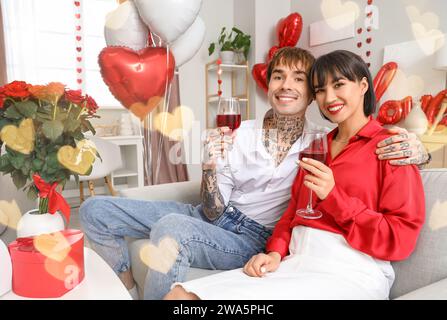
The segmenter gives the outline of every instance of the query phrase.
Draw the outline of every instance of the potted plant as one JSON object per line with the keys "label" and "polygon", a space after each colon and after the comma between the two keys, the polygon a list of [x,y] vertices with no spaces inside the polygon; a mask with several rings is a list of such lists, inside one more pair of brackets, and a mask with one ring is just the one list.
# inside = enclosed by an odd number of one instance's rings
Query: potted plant
{"label": "potted plant", "polygon": [[[55,211],[61,211],[68,221],[69,215],[69,206],[57,190],[63,187],[72,174],[78,182],[79,175],[87,175],[91,172],[93,162],[97,154],[95,149],[88,142],[85,138],[84,133],[90,130],[95,135],[95,131],[89,120],[94,117],[98,107],[95,101],[88,95],[82,95],[80,90],[68,90],[62,83],[52,82],[45,86],[41,85],[31,85],[21,81],[14,81],[0,88],[0,172],[11,175],[13,182],[18,189],[23,189],[31,200],[39,198],[38,210],[33,210],[22,216],[17,228],[18,237],[31,235],[40,230],[29,230],[40,224],[42,228],[41,233],[48,233],[64,229],[62,217]],[[46,215],[47,219],[56,222],[32,222],[25,226],[25,216],[34,221],[40,216]],[[2,155],[2,144],[5,150]]]}
{"label": "potted plant", "polygon": [[[220,46],[220,52],[221,58],[223,63],[234,63],[234,56],[235,52],[240,58],[241,53],[245,59],[242,62],[247,60],[250,47],[251,43],[251,36],[243,32],[239,29],[234,26],[229,34],[225,27],[223,27],[219,36],[218,43]],[[208,50],[210,56],[215,52],[216,43],[212,42],[209,46]]]}

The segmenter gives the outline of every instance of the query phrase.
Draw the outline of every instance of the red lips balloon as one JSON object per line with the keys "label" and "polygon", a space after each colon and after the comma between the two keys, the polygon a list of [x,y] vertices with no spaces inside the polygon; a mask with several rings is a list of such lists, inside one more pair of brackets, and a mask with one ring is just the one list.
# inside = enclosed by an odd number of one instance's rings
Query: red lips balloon
{"label": "red lips balloon", "polygon": [[268,92],[267,75],[267,71],[268,63],[273,57],[277,50],[281,49],[280,48],[289,46],[292,47],[296,45],[301,35],[303,24],[301,15],[297,13],[293,13],[285,18],[280,19],[277,25],[277,34],[279,42],[279,46],[274,46],[269,50],[267,63],[255,64],[252,70],[252,75],[254,79],[257,84],[264,92]]}
{"label": "red lips balloon", "polygon": [[142,120],[161,102],[164,97],[167,84],[169,84],[173,77],[175,65],[175,61],[172,53],[165,48],[161,47],[149,47],[136,51],[126,47],[105,47],[99,55],[99,62],[101,74],[104,81],[113,95],[118,100],[129,110]]}
{"label": "red lips balloon", "polygon": [[279,42],[279,48],[290,46],[292,47],[296,45],[300,37],[302,31],[303,23],[301,15],[295,12],[284,18],[279,21],[277,25],[277,34]]}

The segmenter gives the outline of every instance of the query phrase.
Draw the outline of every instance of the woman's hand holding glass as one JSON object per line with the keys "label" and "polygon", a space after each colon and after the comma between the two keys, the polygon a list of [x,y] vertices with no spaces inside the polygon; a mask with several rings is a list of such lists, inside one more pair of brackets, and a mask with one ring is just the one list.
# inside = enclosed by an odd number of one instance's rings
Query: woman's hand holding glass
{"label": "woman's hand holding glass", "polygon": [[332,170],[322,162],[312,159],[308,158],[304,158],[299,162],[300,167],[310,173],[304,176],[304,185],[316,194],[319,199],[324,200],[332,190],[335,186],[335,182]]}

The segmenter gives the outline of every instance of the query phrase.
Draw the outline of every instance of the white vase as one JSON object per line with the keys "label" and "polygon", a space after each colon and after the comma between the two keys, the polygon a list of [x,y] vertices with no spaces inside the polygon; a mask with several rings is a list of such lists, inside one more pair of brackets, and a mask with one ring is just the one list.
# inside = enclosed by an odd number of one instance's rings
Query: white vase
{"label": "white vase", "polygon": [[64,221],[61,215],[57,212],[53,214],[47,213],[43,214],[39,214],[38,209],[34,209],[27,212],[22,216],[17,225],[17,238],[35,236],[41,234],[45,234],[60,231],[65,229]]}
{"label": "white vase", "polygon": [[414,133],[418,136],[422,136],[426,131],[428,127],[428,120],[425,113],[424,112],[421,107],[420,102],[415,102],[413,107],[409,114],[406,116],[403,122],[403,127],[406,129],[410,132]]}
{"label": "white vase", "polygon": [[12,280],[12,268],[11,259],[8,250],[6,246],[3,242],[4,241],[0,240],[0,296],[1,296],[11,290]]}
{"label": "white vase", "polygon": [[220,51],[220,56],[223,64],[233,64],[234,62],[234,52],[232,51]]}

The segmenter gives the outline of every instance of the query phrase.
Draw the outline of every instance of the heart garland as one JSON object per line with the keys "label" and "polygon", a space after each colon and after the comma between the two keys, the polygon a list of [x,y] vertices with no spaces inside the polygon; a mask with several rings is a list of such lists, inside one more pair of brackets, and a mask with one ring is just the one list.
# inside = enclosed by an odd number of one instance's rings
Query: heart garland
{"label": "heart garland", "polygon": [[363,41],[366,43],[365,48],[361,39],[357,43],[357,48],[360,49],[360,55],[366,63],[369,68],[371,65],[370,60],[372,57],[372,51],[369,47],[373,40],[371,33],[373,29],[374,17],[373,12],[377,8],[373,6],[373,0],[367,0],[367,4],[365,8],[365,18],[364,23],[366,32],[364,34],[364,29],[360,27],[356,30],[359,37],[363,34],[367,38]]}
{"label": "heart garland", "polygon": [[76,81],[78,85],[78,89],[80,89],[82,93],[85,86],[84,75],[83,42],[83,34],[82,27],[83,23],[82,16],[83,4],[83,0],[73,2],[74,6],[75,20],[75,35],[76,47],[75,45],[76,53],[76,63],[75,67],[76,73]]}

